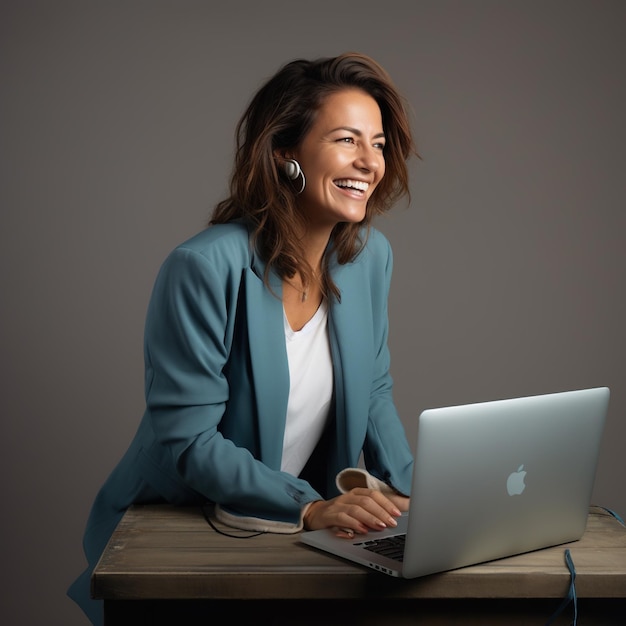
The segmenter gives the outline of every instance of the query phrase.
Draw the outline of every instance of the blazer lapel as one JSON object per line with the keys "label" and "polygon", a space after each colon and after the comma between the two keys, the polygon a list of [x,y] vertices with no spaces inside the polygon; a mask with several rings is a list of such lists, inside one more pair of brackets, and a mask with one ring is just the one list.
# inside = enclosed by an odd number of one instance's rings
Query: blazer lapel
{"label": "blazer lapel", "polygon": [[283,310],[281,297],[282,287],[279,278],[272,274],[271,283],[273,293],[268,290],[263,281],[262,268],[246,270],[246,306],[253,387],[255,392],[258,421],[259,444],[263,463],[274,469],[280,469],[289,389],[289,374],[284,331]]}
{"label": "blazer lapel", "polygon": [[342,302],[333,301],[329,316],[331,324],[331,346],[335,371],[335,386],[337,415],[338,461],[341,467],[353,466],[358,462],[367,427],[371,378],[371,365],[373,356],[371,306],[369,293],[363,291],[368,282],[359,279],[358,275],[360,268],[358,263],[337,267],[333,273],[333,277],[342,294]]}

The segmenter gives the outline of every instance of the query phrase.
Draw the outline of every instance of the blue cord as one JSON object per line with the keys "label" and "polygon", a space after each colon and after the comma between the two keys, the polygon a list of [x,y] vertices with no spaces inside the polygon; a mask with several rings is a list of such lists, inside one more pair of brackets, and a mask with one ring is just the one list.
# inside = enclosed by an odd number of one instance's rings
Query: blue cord
{"label": "blue cord", "polygon": [[596,505],[594,505],[595,507],[600,509],[606,512],[616,519],[622,526],[626,526],[626,524],[624,520],[614,511],[608,508],[602,506]]}
{"label": "blue cord", "polygon": [[546,626],[549,626],[564,610],[572,602],[574,615],[573,616],[572,626],[576,626],[577,622],[578,614],[577,597],[575,584],[576,572],[574,564],[571,556],[570,549],[565,549],[565,561],[570,573],[570,584],[568,592],[559,606],[550,618],[546,623]]}
{"label": "blue cord", "polygon": [[[577,597],[575,585],[576,572],[574,563],[569,549],[566,549],[564,554],[566,564],[570,574],[570,586],[567,594],[557,609],[546,623],[545,626],[549,626],[564,610],[571,602],[573,605],[573,617],[572,626],[576,626],[577,622],[578,614]],[[616,519],[622,526],[626,526],[624,520],[614,511],[608,508],[597,505],[594,506],[604,511]]]}

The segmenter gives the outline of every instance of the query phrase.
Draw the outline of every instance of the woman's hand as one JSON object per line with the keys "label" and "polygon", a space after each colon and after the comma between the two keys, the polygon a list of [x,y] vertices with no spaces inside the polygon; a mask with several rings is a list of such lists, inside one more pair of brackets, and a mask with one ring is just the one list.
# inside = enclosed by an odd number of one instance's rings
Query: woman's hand
{"label": "woman's hand", "polygon": [[311,503],[304,516],[304,527],[308,530],[312,530],[324,528],[335,528],[338,536],[352,538],[355,533],[364,534],[372,530],[381,530],[397,526],[396,517],[400,516],[402,511],[408,510],[409,498],[404,496],[384,494],[380,491],[366,488],[355,488],[346,493],[329,500],[321,500]]}

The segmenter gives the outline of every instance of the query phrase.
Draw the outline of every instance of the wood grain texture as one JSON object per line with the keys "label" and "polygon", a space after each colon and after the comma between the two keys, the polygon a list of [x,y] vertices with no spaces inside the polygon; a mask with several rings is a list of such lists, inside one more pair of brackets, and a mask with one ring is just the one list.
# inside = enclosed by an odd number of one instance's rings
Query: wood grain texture
{"label": "wood grain texture", "polygon": [[429,600],[486,599],[563,598],[571,581],[564,559],[564,548],[569,548],[577,570],[576,587],[579,598],[626,598],[626,529],[615,519],[599,509],[590,511],[587,530],[580,541],[505,559],[412,580],[395,579],[299,544],[298,535],[262,535],[246,538],[250,534],[216,525],[240,538],[227,537],[210,528],[200,508],[179,508],[166,505],[141,505],[128,510],[112,537],[92,577],[92,590],[94,597],[111,601],[134,600],[286,600],[425,599]]}

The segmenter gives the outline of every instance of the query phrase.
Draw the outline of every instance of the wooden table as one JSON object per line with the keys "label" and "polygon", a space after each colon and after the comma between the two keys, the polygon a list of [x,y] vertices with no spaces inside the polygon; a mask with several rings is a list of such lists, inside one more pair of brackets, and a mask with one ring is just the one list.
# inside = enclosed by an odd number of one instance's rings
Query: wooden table
{"label": "wooden table", "polygon": [[[232,539],[211,529],[200,508],[178,508],[166,505],[145,505],[129,508],[112,537],[92,576],[92,596],[104,600],[106,625],[147,624],[208,624],[210,619],[239,619],[261,625],[333,625],[426,624],[545,624],[567,593],[571,579],[564,560],[564,548],[569,548],[575,565],[580,624],[626,624],[626,528],[601,509],[591,509],[586,533],[580,541],[493,562],[411,580],[395,579],[299,544],[297,535],[266,535],[254,536],[217,524],[217,528],[240,536]],[[572,613],[571,605],[554,624],[570,624]]]}

